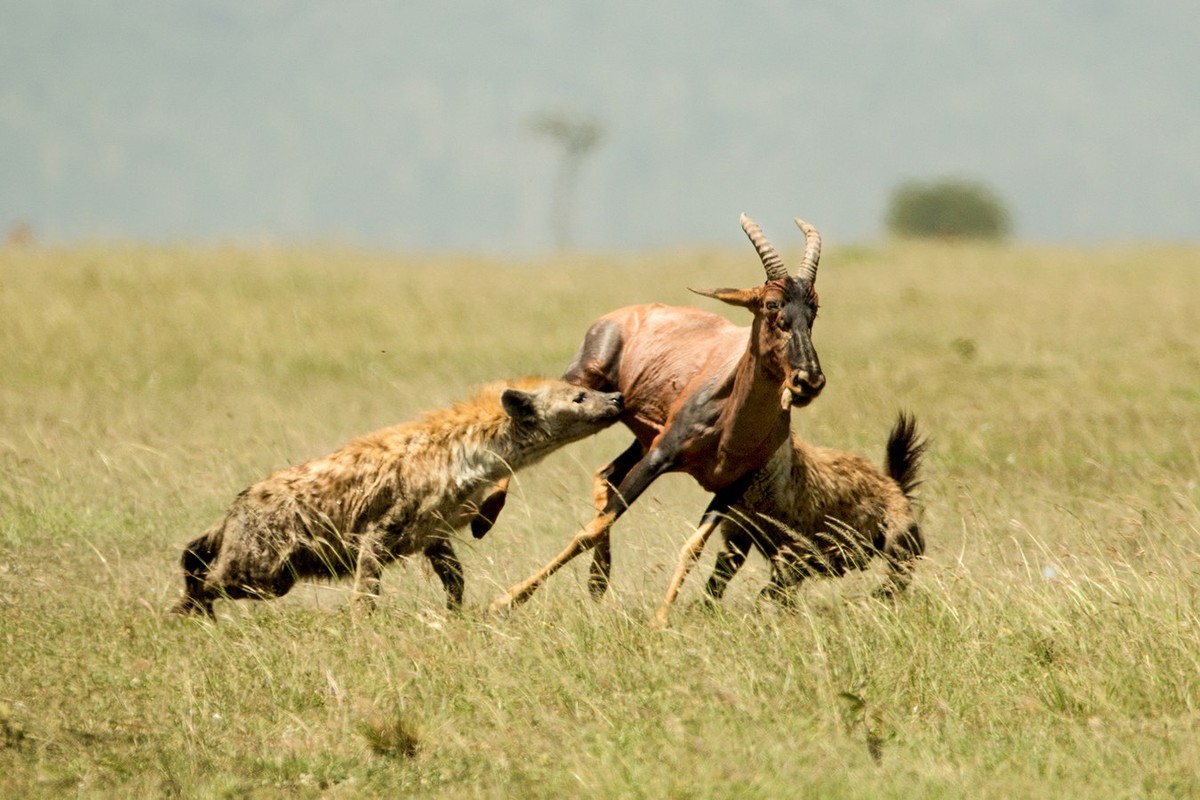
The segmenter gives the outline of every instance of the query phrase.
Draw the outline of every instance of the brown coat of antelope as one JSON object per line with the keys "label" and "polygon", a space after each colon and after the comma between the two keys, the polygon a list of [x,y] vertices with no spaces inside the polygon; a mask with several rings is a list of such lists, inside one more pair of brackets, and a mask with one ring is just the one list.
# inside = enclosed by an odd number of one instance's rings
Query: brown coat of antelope
{"label": "brown coat of antelope", "polygon": [[221,521],[187,545],[183,553],[184,595],[174,610],[182,614],[202,613],[212,618],[215,598],[266,598],[285,595],[299,578],[332,578],[354,574],[355,602],[372,608],[379,593],[383,566],[399,557],[425,554],[446,590],[448,608],[460,608],[464,587],[462,568],[450,541],[451,533],[470,522],[477,536],[486,531],[500,509],[482,496],[499,481],[566,444],[586,437],[618,421],[623,401],[618,393],[596,391],[552,379],[527,378],[487,385],[468,401],[427,413],[422,419],[389,427],[355,439],[332,454],[278,471],[239,494]]}
{"label": "brown coat of antelope", "polygon": [[805,234],[805,255],[794,277],[757,225],[744,214],[740,220],[766,271],[766,284],[746,289],[722,289],[696,292],[748,310],[753,317],[750,328],[737,327],[721,316],[693,308],[644,305],[623,308],[602,317],[593,324],[563,379],[595,390],[621,392],[626,402],[621,419],[637,438],[625,451],[595,475],[595,517],[551,562],[492,602],[492,611],[502,611],[529,598],[548,577],[582,552],[595,547],[588,587],[597,599],[607,590],[611,564],[610,527],[656,478],[667,472],[686,472],[714,495],[695,534],[681,551],[677,570],[655,620],[663,624],[678,588],[711,534],[740,495],[747,475],[762,467],[790,437],[790,409],[806,405],[819,395],[826,382],[810,337],[818,303],[814,286],[820,254],[820,237],[815,228],[797,218],[796,223]]}

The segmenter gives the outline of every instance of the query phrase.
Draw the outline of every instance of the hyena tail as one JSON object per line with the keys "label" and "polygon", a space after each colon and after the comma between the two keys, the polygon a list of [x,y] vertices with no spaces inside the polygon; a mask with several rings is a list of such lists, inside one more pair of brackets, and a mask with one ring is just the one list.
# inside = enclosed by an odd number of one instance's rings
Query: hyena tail
{"label": "hyena tail", "polygon": [[920,437],[917,430],[915,416],[901,411],[891,431],[887,443],[885,469],[888,475],[898,484],[905,495],[911,500],[920,484],[920,462],[928,447],[928,440]]}
{"label": "hyena tail", "polygon": [[[920,527],[912,515],[912,511],[909,507],[899,516],[887,519],[888,531],[881,552],[890,565],[889,579],[876,593],[880,598],[894,597],[909,585],[916,559],[924,553],[925,543]],[[895,481],[911,505],[916,490],[920,484],[920,463],[928,445],[927,440],[919,437],[914,416],[901,412],[889,436],[886,449],[885,472]]]}
{"label": "hyena tail", "polygon": [[201,613],[209,617],[215,617],[213,609],[213,593],[207,586],[207,580],[211,566],[215,561],[219,552],[224,527],[223,523],[191,542],[185,547],[181,559],[181,564],[184,576],[184,595],[173,609],[175,613],[186,616]]}

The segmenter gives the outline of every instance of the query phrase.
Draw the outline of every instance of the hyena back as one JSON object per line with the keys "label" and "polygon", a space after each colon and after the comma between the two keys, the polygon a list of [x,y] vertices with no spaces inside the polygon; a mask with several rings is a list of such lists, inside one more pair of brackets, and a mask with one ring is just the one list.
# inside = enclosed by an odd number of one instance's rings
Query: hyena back
{"label": "hyena back", "polygon": [[552,379],[528,378],[489,384],[467,401],[426,413],[424,417],[356,438],[335,452],[274,473],[238,494],[222,520],[187,545],[183,552],[184,594],[175,611],[211,615],[216,597],[265,599],[286,594],[298,579],[354,576],[355,599],[371,606],[378,594],[383,566],[400,557],[425,554],[446,590],[449,609],[461,607],[464,585],[462,569],[449,538],[453,532],[469,523],[479,537],[494,523],[505,494],[494,489],[505,484],[515,470],[534,463],[561,446],[586,437],[616,422],[622,410],[621,394],[592,391]]}

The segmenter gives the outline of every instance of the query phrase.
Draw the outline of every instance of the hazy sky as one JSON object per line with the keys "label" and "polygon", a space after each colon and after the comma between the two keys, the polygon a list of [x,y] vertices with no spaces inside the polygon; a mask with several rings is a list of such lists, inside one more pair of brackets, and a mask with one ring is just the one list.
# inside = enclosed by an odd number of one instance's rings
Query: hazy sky
{"label": "hazy sky", "polygon": [[547,249],[558,148],[531,130],[531,121],[551,111],[587,115],[604,125],[604,136],[580,170],[572,238],[579,247],[630,248],[699,244],[740,245],[739,211],[751,212],[773,237],[787,242],[793,215],[815,221],[829,242],[878,239],[889,193],[902,180],[962,176],[985,180],[1010,204],[1019,238],[1069,242],[1200,239],[1200,17],[1193,0],[1173,2],[828,2],[492,3],[0,2],[0,229],[27,219],[43,241],[137,237],[154,240],[342,241],[388,247],[522,253]]}

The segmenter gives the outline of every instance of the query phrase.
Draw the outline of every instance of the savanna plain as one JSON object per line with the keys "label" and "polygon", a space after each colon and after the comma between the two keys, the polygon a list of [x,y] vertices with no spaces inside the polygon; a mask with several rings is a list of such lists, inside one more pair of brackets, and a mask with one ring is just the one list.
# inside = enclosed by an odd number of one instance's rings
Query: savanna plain
{"label": "savanna plain", "polygon": [[829,383],[817,402],[793,413],[793,428],[810,442],[859,452],[878,464],[897,410],[911,410],[930,440],[919,504],[928,549],[909,591],[895,603],[872,598],[878,571],[806,583],[790,610],[757,599],[769,573],[754,555],[716,611],[700,602],[716,541],[687,582],[667,630],[647,625],[708,497],[685,476],[661,478],[614,528],[614,586],[599,604],[586,593],[587,558],[577,559],[509,617],[491,619],[487,602],[553,556],[590,516],[591,475],[630,441],[621,427],[568,447],[518,475],[507,509],[486,539],[459,538],[467,579],[466,611],[448,615],[439,582],[422,562],[390,566],[376,614],[351,614],[346,583],[303,585],[275,602],[219,601],[217,623],[168,615],[180,589],[179,550],[220,515],[237,492],[274,469],[326,453],[355,435],[413,417],[498,377],[562,373],[591,319],[620,305],[653,301],[707,307],[746,325],[750,317],[685,290],[761,283],[758,258],[743,242],[727,250],[567,256],[524,262],[342,250],[117,246],[0,250],[0,796],[369,797],[1198,797],[1200,784],[1200,249],[1183,247],[1070,248],[897,243],[868,247],[827,244],[817,284],[822,305],[813,334]]}

